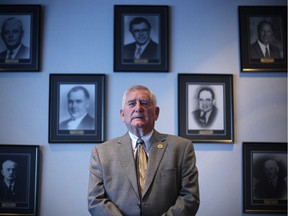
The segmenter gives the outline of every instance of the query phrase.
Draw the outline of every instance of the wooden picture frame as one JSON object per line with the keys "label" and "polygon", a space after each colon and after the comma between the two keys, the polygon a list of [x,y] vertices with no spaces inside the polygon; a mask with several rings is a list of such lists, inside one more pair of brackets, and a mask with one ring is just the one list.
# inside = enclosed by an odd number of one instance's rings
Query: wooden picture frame
{"label": "wooden picture frame", "polygon": [[178,131],[179,135],[191,140],[196,143],[234,143],[234,117],[233,94],[233,75],[205,74],[178,74],[178,114],[179,124]]}
{"label": "wooden picture frame", "polygon": [[9,215],[16,215],[23,216],[29,215],[34,216],[38,215],[38,192],[39,178],[38,174],[39,166],[39,145],[0,145],[0,160],[1,168],[0,203],[0,215],[6,216]]}
{"label": "wooden picture frame", "polygon": [[[240,33],[240,45],[241,67],[241,72],[287,72],[287,6],[238,6]],[[269,43],[269,47],[265,45]]]}
{"label": "wooden picture frame", "polygon": [[[169,6],[153,6],[115,5],[114,8],[114,72],[168,72],[168,62],[169,54],[168,50],[169,38]],[[140,50],[141,50],[139,56],[136,50],[139,44],[141,45]]]}
{"label": "wooden picture frame", "polygon": [[243,194],[244,199],[243,204],[243,209],[244,213],[259,213],[266,214],[287,213],[287,143],[273,142],[243,142],[243,183],[244,187]]}
{"label": "wooden picture frame", "polygon": [[105,74],[50,74],[50,95],[49,128],[49,143],[93,143],[104,142],[105,101]]}
{"label": "wooden picture frame", "polygon": [[[1,30],[0,39],[0,72],[32,72],[40,70],[40,35],[41,5],[1,5],[0,10],[0,32]],[[14,40],[9,39],[10,36],[10,39],[13,35]]]}

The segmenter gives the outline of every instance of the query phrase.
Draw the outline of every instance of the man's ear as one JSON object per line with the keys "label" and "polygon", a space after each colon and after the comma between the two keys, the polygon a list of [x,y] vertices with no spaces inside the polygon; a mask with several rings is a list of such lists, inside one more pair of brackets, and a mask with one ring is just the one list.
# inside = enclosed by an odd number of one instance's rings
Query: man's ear
{"label": "man's ear", "polygon": [[161,108],[157,107],[155,109],[155,121],[158,119],[160,111],[160,109]]}
{"label": "man's ear", "polygon": [[124,122],[124,112],[121,108],[120,110],[120,116],[123,122]]}

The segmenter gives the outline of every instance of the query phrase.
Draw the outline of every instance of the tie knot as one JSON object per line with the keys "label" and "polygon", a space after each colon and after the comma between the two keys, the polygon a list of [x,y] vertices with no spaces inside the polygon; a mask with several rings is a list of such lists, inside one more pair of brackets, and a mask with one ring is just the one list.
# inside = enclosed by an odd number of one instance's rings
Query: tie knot
{"label": "tie knot", "polygon": [[141,138],[137,138],[139,139],[136,141],[137,147],[139,144],[142,145],[144,144],[144,142]]}

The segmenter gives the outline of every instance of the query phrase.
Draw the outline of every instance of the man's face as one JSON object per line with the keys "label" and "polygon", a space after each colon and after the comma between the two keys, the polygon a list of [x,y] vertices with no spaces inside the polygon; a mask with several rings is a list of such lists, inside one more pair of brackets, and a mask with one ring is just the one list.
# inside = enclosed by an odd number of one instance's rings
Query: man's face
{"label": "man's face", "polygon": [[7,181],[11,181],[15,179],[16,177],[16,172],[17,164],[15,162],[11,161],[5,161],[2,166],[2,170],[1,172],[4,177],[4,179],[9,180]]}
{"label": "man's face", "polygon": [[133,25],[131,30],[132,34],[135,39],[137,44],[142,45],[144,44],[149,40],[150,36],[150,31],[146,23],[145,22],[141,22],[143,23]]}
{"label": "man's face", "polygon": [[209,91],[203,90],[205,91],[202,91],[199,95],[198,101],[199,103],[199,109],[204,112],[207,112],[211,110],[214,103],[214,100],[213,100],[211,92]]}
{"label": "man's face", "polygon": [[273,34],[273,31],[270,25],[269,24],[266,24],[262,25],[262,29],[261,27],[258,33],[259,38],[260,42],[264,44],[264,45],[268,45],[271,42]]}
{"label": "man's face", "polygon": [[276,164],[272,161],[267,161],[264,165],[264,170],[265,176],[268,177],[266,178],[271,180],[273,179],[277,176],[278,172],[278,169]]}
{"label": "man's face", "polygon": [[16,20],[12,20],[8,22],[7,23],[4,29],[4,30],[1,34],[4,41],[6,45],[9,49],[13,49],[17,47],[21,42],[22,36],[23,36],[23,32],[20,25],[19,24]]}
{"label": "man's face", "polygon": [[148,91],[141,89],[137,89],[130,92],[126,95],[126,99],[124,107],[120,111],[120,113],[122,120],[126,125],[129,131],[133,131],[138,128],[142,128],[145,132],[149,132],[153,130],[154,128],[155,121],[157,120],[159,113],[159,108],[154,105],[150,99]]}
{"label": "man's face", "polygon": [[90,103],[89,104],[89,99],[86,98],[84,92],[81,90],[78,91],[72,92],[71,91],[68,97],[68,107],[70,115],[74,118],[78,118],[83,116],[87,111],[89,107]]}

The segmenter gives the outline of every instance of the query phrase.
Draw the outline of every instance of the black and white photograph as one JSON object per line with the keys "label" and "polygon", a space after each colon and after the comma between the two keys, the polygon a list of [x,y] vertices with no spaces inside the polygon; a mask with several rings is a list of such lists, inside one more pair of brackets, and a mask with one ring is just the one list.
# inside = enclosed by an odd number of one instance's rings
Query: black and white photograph
{"label": "black and white photograph", "polygon": [[269,59],[284,59],[284,51],[282,33],[283,29],[278,27],[281,27],[281,21],[280,17],[249,17],[250,31],[250,59],[262,59],[262,63],[267,57],[267,61]]}
{"label": "black and white photograph", "polygon": [[159,16],[156,15],[152,16],[124,16],[124,35],[123,54],[122,52],[123,58],[123,63],[143,63],[141,64],[150,63],[154,63],[159,64],[160,60],[159,39],[160,41],[159,34]]}
{"label": "black and white photograph", "polygon": [[5,63],[13,62],[17,63],[22,60],[30,60],[30,28],[31,18],[29,15],[15,16],[11,15],[9,16],[5,16],[0,16],[1,33],[0,54],[0,58],[2,63],[5,58]]}
{"label": "black and white photograph", "polygon": [[104,114],[105,110],[104,108],[105,80],[105,76],[102,74],[93,75],[87,74],[80,75],[76,74],[50,74],[50,123],[49,142],[102,142],[104,138]]}
{"label": "black and white photograph", "polygon": [[261,200],[270,199],[283,200],[287,200],[287,154],[283,152],[281,153],[266,153],[256,152],[252,154],[252,174],[253,196],[253,200]]}
{"label": "black and white photograph", "polygon": [[251,142],[244,142],[243,144],[244,152],[243,150],[244,176],[244,199],[244,212],[270,213],[284,213],[287,208],[287,143]]}
{"label": "black and white photograph", "polygon": [[224,111],[224,86],[220,84],[218,85],[200,85],[191,83],[188,87],[188,130],[200,130],[204,128],[215,130],[224,130],[224,123],[223,119]]}
{"label": "black and white photograph", "polygon": [[243,72],[283,72],[287,71],[287,39],[286,41],[287,33],[287,15],[285,7],[277,6],[239,6],[240,35],[241,49],[241,66]]}
{"label": "black and white photograph", "polygon": [[159,71],[168,72],[168,6],[121,6],[117,5],[114,9],[115,10],[114,21],[114,71],[146,71],[148,72],[153,71]]}
{"label": "black and white photograph", "polygon": [[233,75],[191,74],[178,74],[178,83],[179,129],[179,135],[192,140],[195,142],[204,142],[211,143],[215,142],[232,143],[234,139],[234,130],[233,123],[234,125],[233,110]]}
{"label": "black and white photograph", "polygon": [[0,215],[16,214],[19,215],[37,215],[37,199],[38,177],[38,166],[39,146],[35,146],[5,145],[0,145],[0,164],[1,168],[0,185]]}
{"label": "black and white photograph", "polygon": [[[1,33],[0,42],[0,71],[39,71],[39,57],[40,25],[40,21],[41,7],[38,5],[26,5],[28,6],[20,5],[6,5],[0,7],[0,29]],[[4,8],[5,12],[2,12]]]}
{"label": "black and white photograph", "polygon": [[59,117],[59,130],[95,130],[95,85],[91,84],[82,85],[68,84],[60,84]]}

